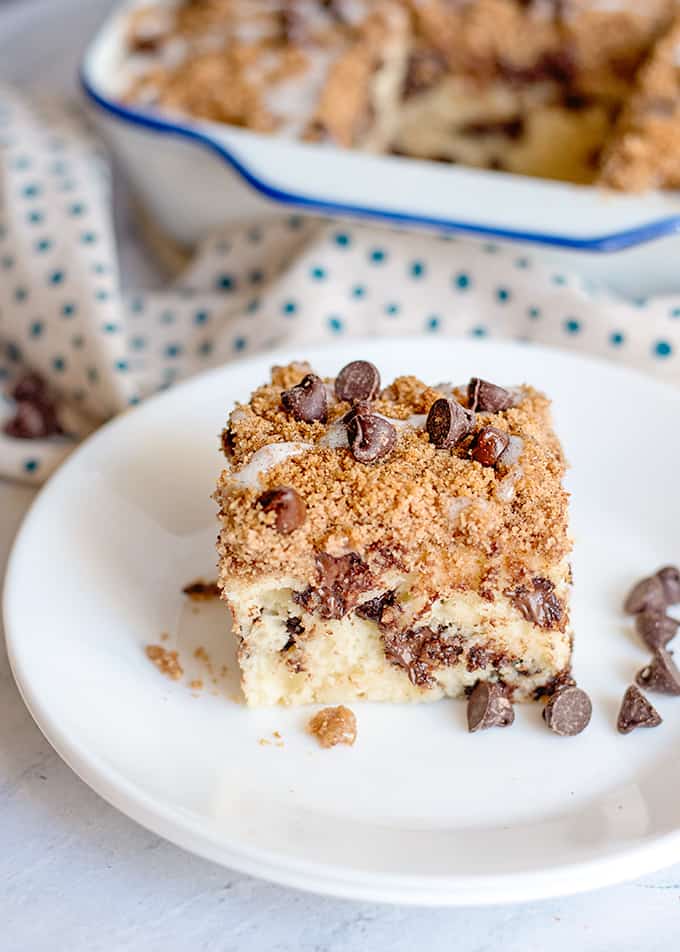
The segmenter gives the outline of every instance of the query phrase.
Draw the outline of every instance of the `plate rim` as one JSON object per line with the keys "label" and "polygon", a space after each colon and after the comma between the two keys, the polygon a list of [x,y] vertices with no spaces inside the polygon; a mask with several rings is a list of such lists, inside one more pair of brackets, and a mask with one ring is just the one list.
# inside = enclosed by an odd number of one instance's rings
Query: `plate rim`
{"label": "plate rim", "polygon": [[[23,702],[46,740],[78,777],[107,802],[145,828],[184,849],[220,865],[282,885],[318,894],[356,900],[432,907],[481,906],[526,902],[577,894],[631,880],[677,862],[680,855],[680,819],[677,828],[604,858],[569,863],[553,868],[506,874],[439,875],[360,872],[346,867],[276,854],[269,850],[223,839],[218,843],[202,829],[202,824],[144,791],[120,771],[102,762],[98,754],[63,732],[58,722],[53,720],[31,688],[31,680],[22,669],[17,647],[21,640],[14,590],[30,531],[49,502],[53,487],[69,480],[71,470],[94,443],[107,439],[112,431],[129,426],[129,420],[147,412],[149,407],[175,398],[176,393],[200,386],[211,377],[219,378],[237,365],[244,367],[290,359],[302,348],[297,342],[209,369],[145,400],[142,404],[104,424],[75,449],[34,498],[20,525],[9,554],[2,595],[2,607],[7,652],[11,670]],[[680,394],[672,385],[643,372],[595,357],[543,346],[503,340],[482,341],[462,339],[471,350],[488,350],[489,344],[512,353],[529,345],[532,351],[547,353],[577,364],[585,362],[627,377],[633,375],[679,399]],[[355,348],[379,341],[383,347],[430,340],[425,334],[346,339]],[[333,352],[333,344],[321,343],[305,348],[311,360]]]}

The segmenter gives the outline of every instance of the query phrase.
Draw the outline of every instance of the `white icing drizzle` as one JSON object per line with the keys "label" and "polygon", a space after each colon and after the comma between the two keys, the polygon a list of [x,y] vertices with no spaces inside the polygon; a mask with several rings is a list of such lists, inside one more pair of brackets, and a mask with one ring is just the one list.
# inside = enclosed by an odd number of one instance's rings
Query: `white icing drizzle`
{"label": "white icing drizzle", "polygon": [[507,448],[500,456],[498,461],[503,465],[510,467],[518,463],[524,448],[524,440],[520,437],[511,435],[509,438],[509,443]]}
{"label": "white icing drizzle", "polygon": [[318,442],[317,446],[327,447],[333,449],[347,448],[348,444],[347,427],[342,422],[337,422],[330,425],[324,435]]}
{"label": "white icing drizzle", "polygon": [[240,470],[231,474],[232,480],[236,483],[246,488],[255,490],[259,488],[260,483],[259,476],[272,467],[314,448],[313,444],[302,442],[279,442],[265,445],[255,452],[249,462]]}
{"label": "white icing drizzle", "polygon": [[395,419],[376,414],[391,423],[396,428],[398,432],[409,428],[420,429],[424,429],[427,418],[427,414],[414,414],[404,420]]}
{"label": "white icing drizzle", "polygon": [[511,502],[515,496],[516,486],[517,482],[523,477],[523,470],[521,466],[516,466],[502,479],[498,485],[497,492],[497,497],[503,502]]}

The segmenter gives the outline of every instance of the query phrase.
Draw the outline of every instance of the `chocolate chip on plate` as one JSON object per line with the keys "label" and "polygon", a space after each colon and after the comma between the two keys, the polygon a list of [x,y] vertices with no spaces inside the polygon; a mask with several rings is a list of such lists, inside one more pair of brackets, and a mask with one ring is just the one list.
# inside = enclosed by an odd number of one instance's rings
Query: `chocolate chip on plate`
{"label": "chocolate chip on plate", "polygon": [[474,415],[452,398],[442,397],[434,402],[430,408],[427,418],[426,427],[431,442],[438,448],[452,447],[468,434],[474,422]]}
{"label": "chocolate chip on plate", "polygon": [[479,378],[471,378],[468,387],[468,407],[473,411],[497,413],[508,409],[514,405],[513,395],[506,389]]}
{"label": "chocolate chip on plate", "polygon": [[638,672],[635,679],[638,686],[654,692],[670,695],[680,695],[680,672],[674,662],[670,653],[662,649],[655,653],[650,663]]}
{"label": "chocolate chip on plate", "polygon": [[680,570],[674,566],[665,566],[656,573],[661,582],[667,604],[670,605],[680,603]]}
{"label": "chocolate chip on plate", "polygon": [[592,712],[592,703],[586,692],[575,686],[568,686],[557,691],[549,700],[543,712],[543,716],[547,724],[552,731],[560,736],[575,736],[581,733],[590,723]]}
{"label": "chocolate chip on plate", "polygon": [[477,433],[471,449],[471,458],[485,466],[494,466],[510,444],[508,434],[492,426],[485,426]]}
{"label": "chocolate chip on plate", "polygon": [[494,727],[505,727],[511,725],[514,721],[514,711],[510,701],[499,684],[479,681],[469,696],[467,707],[467,713],[468,731],[473,732]]}
{"label": "chocolate chip on plate", "polygon": [[328,401],[326,388],[321,378],[314,374],[307,374],[298,384],[288,390],[283,391],[281,395],[281,402],[285,410],[291,414],[296,420],[310,423],[316,421],[325,422],[327,417],[327,405]]}
{"label": "chocolate chip on plate", "polygon": [[665,610],[667,602],[663,584],[658,575],[653,575],[640,581],[633,586],[624,603],[624,609],[627,613],[634,614],[649,610]]}
{"label": "chocolate chip on plate", "polygon": [[349,363],[340,371],[335,381],[335,394],[338,400],[353,402],[360,401],[369,401],[376,398],[380,390],[380,375],[378,369],[370,361],[358,360]]}
{"label": "chocolate chip on plate", "polygon": [[632,685],[627,688],[623,698],[617,721],[617,730],[623,734],[628,734],[638,727],[654,727],[662,724],[662,718],[651,704],[644,696],[636,685]]}
{"label": "chocolate chip on plate", "polygon": [[265,492],[258,497],[258,504],[267,512],[276,512],[275,527],[280,534],[288,534],[303,525],[306,517],[306,505],[296,490],[290,487],[282,486]]}
{"label": "chocolate chip on plate", "polygon": [[636,630],[647,646],[654,651],[664,648],[676,635],[680,623],[662,611],[650,609],[637,613],[635,620]]}
{"label": "chocolate chip on plate", "polygon": [[390,453],[395,444],[397,436],[396,428],[387,420],[376,414],[362,412],[352,415],[347,423],[347,431],[350,450],[357,461],[364,463],[373,463]]}

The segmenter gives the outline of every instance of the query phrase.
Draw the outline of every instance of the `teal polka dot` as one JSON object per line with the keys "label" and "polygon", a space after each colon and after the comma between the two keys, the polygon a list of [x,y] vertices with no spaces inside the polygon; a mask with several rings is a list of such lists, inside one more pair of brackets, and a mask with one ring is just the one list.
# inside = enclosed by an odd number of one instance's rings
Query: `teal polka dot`
{"label": "teal polka dot", "polygon": [[424,262],[419,260],[411,262],[409,269],[410,274],[412,278],[418,279],[424,276],[426,271],[426,266]]}
{"label": "teal polka dot", "polygon": [[23,286],[15,288],[14,294],[14,298],[16,302],[20,303],[26,301],[29,295],[29,292],[27,288]]}
{"label": "teal polka dot", "polygon": [[459,290],[467,290],[471,285],[471,279],[468,273],[464,272],[459,272],[453,279],[454,286]]}
{"label": "teal polka dot", "polygon": [[247,340],[243,337],[236,337],[233,342],[233,350],[236,352],[241,352],[246,349],[247,345]]}
{"label": "teal polka dot", "polygon": [[216,280],[216,286],[218,290],[228,292],[234,291],[235,286],[235,280],[233,276],[229,274],[221,274]]}
{"label": "teal polka dot", "polygon": [[479,325],[472,328],[471,331],[472,336],[479,337],[483,337],[487,336],[487,328],[481,325]]}
{"label": "teal polka dot", "polygon": [[53,369],[58,372],[63,372],[66,367],[66,362],[64,358],[60,356],[56,356],[58,357],[53,358],[52,363]]}
{"label": "teal polka dot", "polygon": [[134,315],[138,315],[144,312],[145,308],[145,300],[141,297],[133,297],[130,302],[130,310]]}
{"label": "teal polka dot", "polygon": [[310,271],[310,277],[314,280],[323,280],[327,277],[327,273],[324,267],[318,266],[314,266]]}
{"label": "teal polka dot", "polygon": [[674,319],[680,318],[680,307],[676,307],[670,310],[670,317]]}
{"label": "teal polka dot", "polygon": [[673,348],[671,343],[665,340],[657,340],[653,346],[653,352],[656,357],[663,359],[667,358],[673,354]]}
{"label": "teal polka dot", "polygon": [[499,303],[506,303],[510,300],[512,295],[510,290],[504,287],[500,287],[496,289],[495,294],[496,298]]}
{"label": "teal polka dot", "polygon": [[39,461],[34,458],[29,458],[24,461],[23,466],[24,470],[28,473],[32,473],[36,471],[39,467]]}
{"label": "teal polka dot", "polygon": [[47,252],[52,246],[52,241],[46,238],[43,238],[35,242],[34,249],[35,247],[36,252],[41,253]]}
{"label": "teal polka dot", "polygon": [[264,278],[264,274],[260,269],[256,269],[251,271],[249,275],[249,279],[250,283],[256,285],[262,283]]}
{"label": "teal polka dot", "polygon": [[61,160],[59,160],[52,163],[50,167],[51,173],[57,175],[63,175],[68,172],[68,168],[65,162]]}
{"label": "teal polka dot", "polygon": [[536,320],[540,319],[542,313],[540,308],[536,306],[529,307],[527,312],[528,316],[532,320]]}
{"label": "teal polka dot", "polygon": [[649,300],[645,297],[635,297],[632,302],[635,307],[642,308],[646,306]]}
{"label": "teal polka dot", "polygon": [[120,359],[115,362],[115,369],[120,372],[125,372],[129,370],[129,365],[127,361],[123,359]]}
{"label": "teal polka dot", "polygon": [[566,318],[563,323],[564,330],[569,334],[578,334],[581,330],[581,324],[579,320],[575,318]]}
{"label": "teal polka dot", "polygon": [[195,313],[193,320],[196,325],[202,325],[208,322],[209,318],[209,313],[205,310],[200,310]]}
{"label": "teal polka dot", "polygon": [[86,206],[81,202],[75,202],[70,205],[68,209],[69,214],[74,217],[79,217],[83,215],[86,210]]}
{"label": "teal polka dot", "polygon": [[490,254],[496,254],[499,250],[498,245],[491,243],[485,243],[483,247],[484,252]]}
{"label": "teal polka dot", "polygon": [[59,190],[62,192],[70,192],[75,190],[76,184],[74,180],[70,179],[64,179],[59,186]]}
{"label": "teal polka dot", "polygon": [[207,357],[212,353],[213,349],[213,343],[207,340],[198,345],[197,351],[200,356]]}
{"label": "teal polka dot", "polygon": [[435,332],[439,330],[441,325],[441,318],[435,315],[430,315],[426,320],[426,330],[431,332]]}
{"label": "teal polka dot", "polygon": [[30,159],[26,156],[20,156],[14,160],[13,166],[15,170],[20,171],[24,171],[28,169],[31,164]]}
{"label": "teal polka dot", "polygon": [[48,278],[49,283],[53,285],[57,285],[62,284],[65,278],[65,272],[62,270],[56,270],[51,272]]}
{"label": "teal polka dot", "polygon": [[334,236],[334,241],[337,246],[343,248],[348,248],[351,244],[351,237],[348,233],[344,232],[336,232]]}
{"label": "teal polka dot", "polygon": [[566,276],[559,274],[554,274],[551,279],[552,283],[557,286],[562,286],[566,285],[567,281]]}
{"label": "teal polka dot", "polygon": [[374,264],[382,264],[386,261],[387,255],[384,249],[380,248],[375,248],[370,251],[369,256],[369,261]]}
{"label": "teal polka dot", "polygon": [[104,274],[108,272],[108,268],[105,264],[98,262],[94,262],[91,269],[93,273],[100,275]]}
{"label": "teal polka dot", "polygon": [[389,316],[396,316],[400,311],[400,305],[395,302],[391,302],[385,305],[385,313]]}
{"label": "teal polka dot", "polygon": [[98,238],[95,232],[88,231],[81,234],[80,238],[81,244],[93,244],[97,242]]}
{"label": "teal polka dot", "polygon": [[625,337],[623,333],[619,331],[613,331],[609,336],[609,341],[612,346],[616,347],[620,347],[625,341]]}
{"label": "teal polka dot", "polygon": [[103,289],[99,289],[95,294],[95,298],[99,301],[105,301],[109,299],[110,295],[108,291]]}
{"label": "teal polka dot", "polygon": [[87,371],[87,377],[90,383],[97,384],[99,380],[99,373],[97,367],[89,367]]}
{"label": "teal polka dot", "polygon": [[84,337],[80,334],[75,334],[71,340],[71,344],[74,349],[82,349],[85,342]]}
{"label": "teal polka dot", "polygon": [[130,344],[131,348],[138,351],[143,350],[146,346],[147,341],[144,337],[140,336],[136,336],[131,339]]}
{"label": "teal polka dot", "polygon": [[260,305],[260,298],[252,298],[248,303],[245,311],[249,314],[253,314],[259,309]]}
{"label": "teal polka dot", "polygon": [[19,347],[13,342],[8,342],[5,349],[6,357],[12,362],[17,362],[21,361],[22,357],[22,353]]}
{"label": "teal polka dot", "polygon": [[114,323],[106,323],[102,325],[103,331],[108,334],[112,334],[117,333],[120,329],[118,325]]}
{"label": "teal polka dot", "polygon": [[288,218],[288,227],[292,230],[297,230],[302,227],[303,223],[303,218],[300,216],[295,215]]}
{"label": "teal polka dot", "polygon": [[165,346],[165,357],[172,359],[176,358],[181,355],[182,351],[182,346],[178,343],[171,343]]}
{"label": "teal polka dot", "polygon": [[140,399],[139,395],[133,395],[128,398],[128,405],[132,406],[136,406],[140,403]]}
{"label": "teal polka dot", "polygon": [[517,268],[522,270],[526,269],[530,267],[530,260],[526,257],[521,257],[516,259],[514,263]]}
{"label": "teal polka dot", "polygon": [[361,285],[355,285],[351,290],[351,295],[353,298],[360,299],[366,297],[366,290],[365,286]]}
{"label": "teal polka dot", "polygon": [[40,185],[37,183],[32,183],[27,185],[23,187],[22,193],[25,198],[30,199],[37,197],[41,194],[42,190]]}
{"label": "teal polka dot", "polygon": [[62,317],[69,318],[75,315],[77,308],[76,303],[68,302],[63,304],[61,310]]}
{"label": "teal polka dot", "polygon": [[31,224],[41,224],[44,220],[44,213],[38,210],[34,210],[29,212],[27,216],[27,221]]}
{"label": "teal polka dot", "polygon": [[31,323],[29,330],[31,337],[40,337],[44,330],[44,325],[42,321],[35,321]]}
{"label": "teal polka dot", "polygon": [[9,270],[14,266],[15,260],[11,255],[4,255],[1,260],[1,263],[4,270]]}
{"label": "teal polka dot", "polygon": [[341,318],[337,316],[333,315],[328,317],[327,321],[330,331],[336,334],[342,333],[344,328],[343,322]]}
{"label": "teal polka dot", "polygon": [[290,316],[297,312],[297,303],[291,300],[288,300],[283,303],[281,308],[284,315]]}

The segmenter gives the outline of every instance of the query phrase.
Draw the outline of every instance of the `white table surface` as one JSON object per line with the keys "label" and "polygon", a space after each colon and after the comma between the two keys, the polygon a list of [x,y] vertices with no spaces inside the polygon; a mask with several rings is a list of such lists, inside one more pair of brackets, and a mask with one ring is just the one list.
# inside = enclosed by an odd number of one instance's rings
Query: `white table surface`
{"label": "white table surface", "polygon": [[[512,907],[470,910],[420,910],[332,900],[298,893],[246,877],[193,857],[137,826],[93,794],[55,755],[29,717],[13,683],[2,639],[0,643],[0,948],[5,952],[179,952],[185,950],[253,950],[409,952],[414,949],[525,952],[536,950],[595,952],[670,952],[680,941],[680,866],[636,883],[568,899]],[[91,30],[108,0],[0,0],[0,79],[56,87],[72,82],[74,53]],[[122,186],[117,189],[118,222],[127,279],[148,284],[160,280],[150,263],[138,256],[139,247]],[[35,493],[27,488],[0,483],[0,575],[19,522]],[[50,30],[36,28],[50,15]]]}

